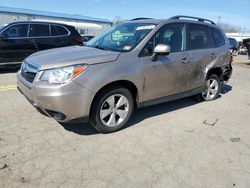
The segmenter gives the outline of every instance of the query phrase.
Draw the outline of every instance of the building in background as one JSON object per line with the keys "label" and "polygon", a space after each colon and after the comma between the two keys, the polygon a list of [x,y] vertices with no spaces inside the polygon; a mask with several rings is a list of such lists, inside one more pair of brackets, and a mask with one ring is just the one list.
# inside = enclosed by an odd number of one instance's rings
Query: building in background
{"label": "building in background", "polygon": [[110,27],[111,27],[112,23],[111,21],[105,19],[89,17],[86,16],[76,15],[57,13],[52,12],[40,11],[24,9],[5,7],[0,6],[0,27],[1,27],[9,23],[15,22],[18,21],[42,21],[51,22],[62,23],[73,26],[78,30],[81,35],[94,35],[94,36],[98,35],[106,30]]}
{"label": "building in background", "polygon": [[226,36],[229,38],[233,38],[237,40],[237,42],[241,42],[245,39],[250,38],[250,33],[243,33],[245,34],[239,33],[226,33]]}

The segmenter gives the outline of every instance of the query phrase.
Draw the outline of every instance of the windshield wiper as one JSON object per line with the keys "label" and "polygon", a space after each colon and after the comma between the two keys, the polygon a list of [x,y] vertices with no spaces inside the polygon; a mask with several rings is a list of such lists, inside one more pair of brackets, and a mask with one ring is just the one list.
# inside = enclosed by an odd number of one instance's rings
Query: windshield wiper
{"label": "windshield wiper", "polygon": [[87,47],[91,47],[96,48],[102,50],[110,50],[108,49],[107,49],[99,45],[91,46],[93,45],[86,45]]}
{"label": "windshield wiper", "polygon": [[87,47],[96,48],[101,50],[112,51],[117,51],[115,50],[103,47],[99,45],[84,45]]}
{"label": "windshield wiper", "polygon": [[95,47],[95,48],[103,50],[109,50],[99,45],[97,45],[93,47]]}

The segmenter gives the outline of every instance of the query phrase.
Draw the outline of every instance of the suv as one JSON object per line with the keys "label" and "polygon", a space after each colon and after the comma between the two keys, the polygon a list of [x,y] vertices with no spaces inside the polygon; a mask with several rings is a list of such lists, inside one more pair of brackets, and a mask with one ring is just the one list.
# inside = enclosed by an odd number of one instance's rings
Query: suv
{"label": "suv", "polygon": [[230,49],[232,54],[235,55],[237,54],[238,48],[238,41],[237,43],[236,39],[232,38],[228,38],[228,39],[230,43]]}
{"label": "suv", "polygon": [[94,36],[90,35],[84,35],[82,36],[83,44],[85,44],[90,40],[94,38]]}
{"label": "suv", "polygon": [[83,47],[75,46],[40,52],[30,56],[23,62],[20,70],[17,75],[19,90],[40,112],[60,122],[89,122],[99,131],[105,133],[119,130],[128,122],[134,109],[196,95],[198,99],[209,101],[216,99],[219,95],[222,83],[228,81],[232,73],[230,49],[230,45],[223,31],[211,21],[200,18],[181,16],[177,16],[166,20],[150,19],[137,19],[116,25],[99,36],[91,40]]}
{"label": "suv", "polygon": [[81,37],[74,27],[68,25],[56,23],[38,22],[14,22],[0,29],[0,64],[8,64],[11,62],[20,62],[24,60],[27,56],[33,53],[38,51],[52,48],[68,46],[77,45],[82,45],[83,43]]}

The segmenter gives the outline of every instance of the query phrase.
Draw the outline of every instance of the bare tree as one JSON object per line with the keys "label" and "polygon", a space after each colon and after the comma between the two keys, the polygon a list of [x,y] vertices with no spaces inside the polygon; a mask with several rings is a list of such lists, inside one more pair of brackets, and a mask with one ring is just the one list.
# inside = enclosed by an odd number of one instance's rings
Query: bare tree
{"label": "bare tree", "polygon": [[128,19],[121,18],[123,17],[116,16],[116,17],[112,19],[113,26],[114,25],[120,23],[121,23],[127,20]]}
{"label": "bare tree", "polygon": [[240,27],[235,26],[231,24],[220,21],[222,20],[222,17],[220,16],[218,16],[218,20],[217,25],[221,27],[226,33],[235,33],[240,32],[241,28],[240,30]]}
{"label": "bare tree", "polygon": [[235,26],[228,23],[220,22],[216,24],[218,25],[227,33],[235,33],[240,32],[241,28],[240,30],[240,27]]}

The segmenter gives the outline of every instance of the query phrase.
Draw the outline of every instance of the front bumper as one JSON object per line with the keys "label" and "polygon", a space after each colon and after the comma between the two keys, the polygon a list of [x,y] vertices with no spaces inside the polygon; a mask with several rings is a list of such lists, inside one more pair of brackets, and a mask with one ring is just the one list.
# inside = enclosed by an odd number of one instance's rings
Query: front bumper
{"label": "front bumper", "polygon": [[74,120],[80,119],[85,122],[88,121],[89,113],[90,113],[91,103],[95,95],[95,93],[73,81],[66,84],[58,85],[50,85],[42,81],[36,80],[32,83],[28,82],[22,77],[20,73],[17,73],[17,86],[19,90],[34,107],[41,113],[45,115],[53,118],[59,122],[74,122]]}

